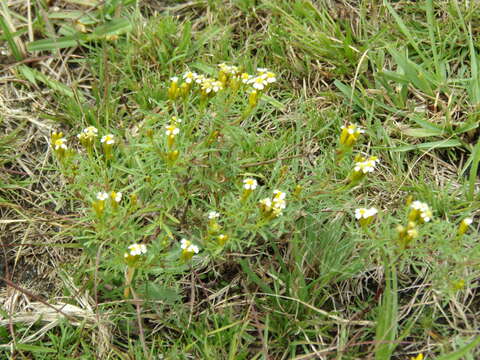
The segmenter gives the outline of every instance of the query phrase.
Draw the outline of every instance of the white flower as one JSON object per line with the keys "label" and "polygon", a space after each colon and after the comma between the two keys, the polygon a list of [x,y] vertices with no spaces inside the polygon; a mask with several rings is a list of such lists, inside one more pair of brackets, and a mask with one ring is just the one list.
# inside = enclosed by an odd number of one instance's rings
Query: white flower
{"label": "white flower", "polygon": [[185,81],[185,82],[189,84],[193,82],[198,76],[195,72],[187,71],[189,72],[184,73],[183,78]]}
{"label": "white flower", "polygon": [[131,245],[128,247],[128,251],[129,252],[125,253],[125,257],[130,257],[128,256],[134,257],[146,254],[147,250],[146,245],[142,244],[138,244],[136,243]]}
{"label": "white flower", "polygon": [[265,198],[261,200],[260,199],[259,203],[262,208],[266,211],[268,212],[269,211],[272,209],[272,202],[270,198]]}
{"label": "white flower", "polygon": [[174,125],[167,125],[165,126],[166,130],[166,135],[171,136],[176,136],[180,131],[181,130]]}
{"label": "white flower", "polygon": [[199,75],[195,74],[195,82],[198,84],[203,84],[203,83],[206,79],[204,75]]}
{"label": "white flower", "polygon": [[369,173],[374,171],[375,167],[379,161],[377,157],[372,157],[364,161],[358,162],[355,163],[354,171],[357,172],[362,172],[365,174]]}
{"label": "white flower", "polygon": [[274,197],[273,202],[273,207],[280,210],[285,209],[286,205],[286,201],[282,199],[275,199]]}
{"label": "white flower", "polygon": [[258,184],[256,180],[252,178],[248,178],[243,180],[243,186],[245,190],[255,190]]}
{"label": "white flower", "polygon": [[175,83],[177,83],[179,79],[177,76],[173,76],[175,77],[171,77],[170,80]]}
{"label": "white flower", "polygon": [[257,73],[259,73],[261,75],[264,73],[268,72],[268,69],[266,68],[257,68]]}
{"label": "white flower", "polygon": [[341,129],[346,129],[348,134],[353,135],[359,135],[365,133],[365,130],[359,127],[355,124],[351,124],[347,127],[343,126],[341,126]]}
{"label": "white flower", "polygon": [[279,200],[284,200],[286,197],[286,193],[279,190],[275,190],[273,191],[274,197],[274,201]]}
{"label": "white flower", "polygon": [[249,80],[249,83],[252,84],[252,87],[258,90],[262,90],[269,84],[263,76],[258,76],[254,78]]}
{"label": "white flower", "polygon": [[97,200],[104,201],[109,197],[108,193],[104,192],[98,192],[96,196]]}
{"label": "white flower", "polygon": [[252,78],[252,76],[247,73],[242,73],[240,76],[241,81],[245,84],[249,83],[249,82]]}
{"label": "white flower", "polygon": [[378,210],[377,209],[372,207],[373,208],[366,209],[368,208],[359,208],[355,210],[355,218],[358,220],[362,219],[367,219],[374,216],[378,213]]}
{"label": "white flower", "polygon": [[83,130],[84,133],[89,134],[96,136],[97,136],[98,132],[98,129],[96,127],[92,126],[89,126]]}
{"label": "white flower", "polygon": [[101,143],[105,143],[106,144],[111,145],[115,143],[114,136],[115,135],[109,134],[108,134],[104,136],[100,139]]}
{"label": "white flower", "polygon": [[122,193],[120,192],[112,192],[112,198],[115,202],[119,203],[121,201],[122,197]]}
{"label": "white flower", "polygon": [[268,71],[261,75],[262,79],[263,77],[267,83],[273,83],[277,81],[275,73]]}
{"label": "white flower", "polygon": [[428,222],[431,220],[432,216],[432,212],[429,207],[428,204],[418,201],[413,201],[411,205],[411,207],[414,211],[418,211],[419,214],[421,218],[424,222]]}
{"label": "white flower", "polygon": [[66,150],[67,150],[66,140],[65,138],[61,138],[56,140],[55,139],[54,145],[54,149],[57,150],[61,150],[59,149]]}
{"label": "white flower", "polygon": [[471,218],[466,218],[461,221],[467,226],[471,225],[473,223],[473,219]]}
{"label": "white flower", "polygon": [[219,81],[215,81],[210,85],[212,86],[212,90],[216,93],[219,91],[223,89],[223,84]]}
{"label": "white flower", "polygon": [[214,211],[210,211],[208,214],[208,219],[214,219],[219,218],[220,214],[218,212]]}
{"label": "white flower", "polygon": [[186,252],[188,252],[197,254],[199,251],[199,247],[193,244],[189,241],[185,239],[181,239],[181,248]]}

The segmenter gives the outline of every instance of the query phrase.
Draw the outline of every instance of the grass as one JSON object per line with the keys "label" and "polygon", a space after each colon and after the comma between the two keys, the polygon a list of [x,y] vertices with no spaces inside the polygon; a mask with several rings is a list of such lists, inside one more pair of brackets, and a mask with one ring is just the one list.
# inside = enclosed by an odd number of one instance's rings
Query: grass
{"label": "grass", "polygon": [[[240,0],[151,3],[122,0],[97,1],[66,1],[57,9],[33,0],[27,4],[13,0],[2,6],[1,36],[8,64],[2,70],[0,162],[5,169],[0,176],[3,280],[0,338],[2,356],[12,358],[159,359],[411,359],[423,354],[427,359],[476,359],[480,355],[478,325],[478,165],[480,161],[478,139],[478,4],[457,1],[381,2],[366,0],[356,2]],[[205,100],[195,85],[186,97],[169,99],[170,78],[189,70],[217,78],[222,61],[253,75],[260,66],[275,72],[277,80],[264,91],[257,106],[250,106],[248,87],[228,88]],[[366,131],[341,159],[340,126],[355,122]],[[277,189],[286,192],[286,208],[275,218],[257,204]],[[357,155],[381,159],[374,172],[357,182],[351,180]],[[413,199],[426,202],[433,211],[432,221],[407,225]],[[88,126],[96,126],[99,135],[91,148],[82,146],[76,136]],[[374,207],[379,210],[373,223],[362,225],[355,218],[355,208]],[[165,126],[173,122],[172,115],[182,119],[174,145],[168,143]],[[64,153],[51,146],[50,135],[62,131],[69,149]],[[123,258],[132,243],[147,245],[145,256]],[[120,203],[96,200],[97,192],[122,192]],[[179,246],[184,237],[201,248],[191,259]],[[110,159],[99,139],[109,133],[115,138]],[[245,178],[255,178],[259,186],[248,195],[243,187]],[[458,235],[459,222],[468,217],[475,219],[464,235]],[[398,226],[409,226],[419,233],[413,240]],[[220,212],[218,220],[207,219],[209,211]],[[229,235],[225,244],[218,242],[218,234]]]}

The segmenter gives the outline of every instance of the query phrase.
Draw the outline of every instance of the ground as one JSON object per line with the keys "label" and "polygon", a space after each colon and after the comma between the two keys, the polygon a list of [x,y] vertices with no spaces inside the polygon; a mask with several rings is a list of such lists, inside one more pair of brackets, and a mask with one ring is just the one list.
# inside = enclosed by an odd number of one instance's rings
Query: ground
{"label": "ground", "polygon": [[177,1],[93,0],[8,0],[0,5],[0,129],[0,190],[1,268],[0,355],[12,359],[473,359],[480,358],[479,309],[479,115],[480,93],[479,60],[480,5],[473,2],[446,1],[220,0]]}

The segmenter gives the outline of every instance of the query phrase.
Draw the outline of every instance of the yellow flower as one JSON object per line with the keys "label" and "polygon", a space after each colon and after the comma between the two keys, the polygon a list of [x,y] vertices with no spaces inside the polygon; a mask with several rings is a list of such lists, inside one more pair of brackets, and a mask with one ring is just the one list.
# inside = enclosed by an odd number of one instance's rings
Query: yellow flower
{"label": "yellow flower", "polygon": [[348,147],[352,147],[356,142],[358,139],[365,131],[359,127],[355,124],[350,124],[347,126],[343,126],[341,127],[342,131],[340,137],[340,144]]}
{"label": "yellow flower", "polygon": [[168,90],[168,96],[170,100],[175,100],[178,96],[179,94],[178,77],[174,76],[175,77],[170,78],[171,82],[170,84],[170,88]]}
{"label": "yellow flower", "polygon": [[181,239],[182,259],[186,261],[191,259],[192,258],[194,254],[198,254],[199,252],[199,247],[193,244],[188,240],[184,239]]}
{"label": "yellow flower", "polygon": [[411,360],[423,360],[424,358],[423,354],[421,353],[420,353],[415,357],[411,357]]}
{"label": "yellow flower", "polygon": [[217,236],[217,240],[219,244],[219,245],[224,246],[228,239],[228,235],[222,234],[221,234]]}
{"label": "yellow flower", "polygon": [[458,235],[462,235],[465,234],[469,227],[473,222],[473,219],[471,218],[464,218],[460,223],[458,229]]}

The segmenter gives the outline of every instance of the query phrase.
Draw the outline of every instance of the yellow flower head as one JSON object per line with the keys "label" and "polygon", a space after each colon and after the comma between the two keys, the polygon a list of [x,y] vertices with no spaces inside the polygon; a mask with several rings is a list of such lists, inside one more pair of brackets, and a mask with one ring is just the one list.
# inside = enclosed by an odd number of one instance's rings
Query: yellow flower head
{"label": "yellow flower head", "polygon": [[350,147],[354,145],[358,139],[365,131],[359,127],[355,124],[350,124],[347,126],[342,126],[341,129],[342,129],[340,137],[340,144],[345,146]]}

